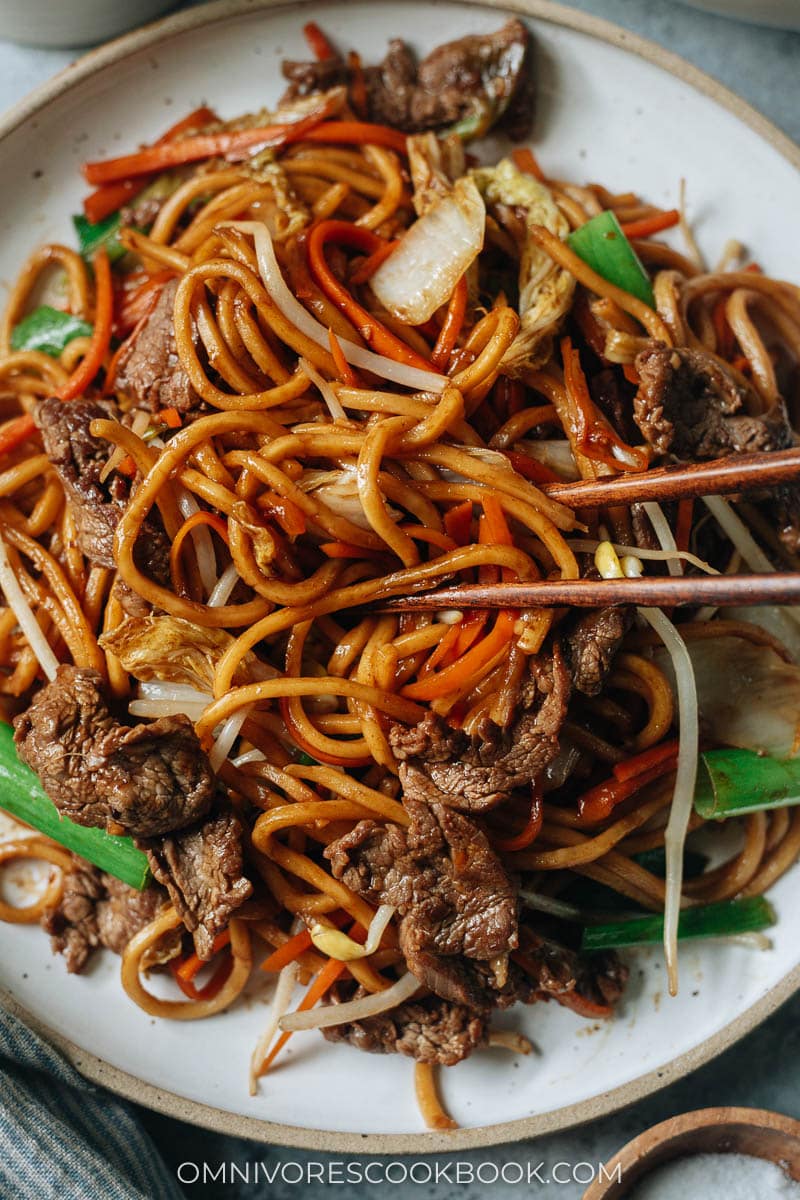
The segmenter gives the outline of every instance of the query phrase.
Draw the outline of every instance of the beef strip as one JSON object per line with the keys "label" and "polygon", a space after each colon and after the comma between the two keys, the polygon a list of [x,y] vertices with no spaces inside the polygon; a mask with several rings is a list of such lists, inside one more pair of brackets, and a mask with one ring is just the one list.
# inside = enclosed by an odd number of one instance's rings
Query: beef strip
{"label": "beef strip", "polygon": [[790,431],[782,404],[762,416],[747,415],[748,401],[752,400],[749,387],[743,386],[729,370],[704,351],[685,348],[670,348],[658,343],[653,343],[638,353],[635,364],[641,383],[634,399],[635,420],[647,442],[660,454],[672,453],[678,459],[704,460],[740,452],[769,451],[785,447],[790,442]]}
{"label": "beef strip", "polygon": [[109,709],[100,674],[92,670],[61,665],[55,679],[36,694],[28,710],[14,719],[15,741],[20,758],[39,775],[43,787],[61,813],[80,825],[116,829],[119,825],[133,835],[150,836],[175,830],[194,822],[208,811],[216,790],[215,777],[188,718],[181,714],[130,727],[118,723]]}
{"label": "beef strip", "polygon": [[121,509],[112,496],[109,486],[100,483],[100,475],[111,453],[109,443],[92,435],[88,429],[92,420],[118,416],[115,407],[81,399],[73,400],[67,404],[54,397],[43,400],[36,406],[34,417],[41,434],[45,452],[56,470],[70,502],[76,525],[78,542],[81,550],[95,565],[114,568],[113,540]]}
{"label": "beef strip", "polygon": [[141,842],[141,847],[146,851],[154,878],[165,887],[187,929],[192,932],[197,953],[203,960],[211,958],[214,936],[227,926],[231,914],[252,894],[252,883],[244,876],[241,840],[242,828],[238,820],[231,812],[219,811],[201,824],[155,841],[151,839]]}
{"label": "beef strip", "polygon": [[519,960],[525,963],[526,987],[532,987],[534,995],[528,999],[554,999],[560,1004],[585,1017],[604,1017],[610,1015],[626,984],[629,971],[613,951],[588,954],[570,949],[553,940],[542,936],[526,926],[522,932],[523,949],[519,954]]}
{"label": "beef strip", "polygon": [[200,404],[202,400],[193,389],[189,377],[178,356],[175,336],[173,310],[179,280],[175,279],[165,284],[154,307],[144,323],[121,355],[117,368],[116,387],[134,398],[137,403],[154,411],[172,406],[181,412],[188,412]]}
{"label": "beef strip", "polygon": [[514,788],[528,784],[557,755],[559,748],[558,734],[566,715],[570,684],[568,673],[559,649],[555,647],[551,655],[530,659],[530,675],[521,688],[519,705],[521,713],[508,729],[503,729],[488,718],[483,719],[473,737],[450,727],[438,715],[428,712],[420,723],[412,728],[396,725],[390,730],[389,738],[394,754],[400,761],[399,773],[405,797],[441,803],[469,812],[483,812],[507,800]]}
{"label": "beef strip", "polygon": [[[65,875],[63,894],[58,904],[46,912],[42,919],[42,927],[50,934],[53,951],[64,955],[68,972],[77,974],[83,970],[93,949],[104,945],[120,955],[133,936],[152,921],[167,899],[167,895],[160,887],[150,886],[140,891],[132,888],[113,876],[101,872],[95,867],[76,856],[73,870]],[[179,951],[180,943],[180,930],[169,932],[159,945],[158,960],[165,961]]]}
{"label": "beef strip", "polygon": [[[327,1027],[322,1030],[324,1037],[330,1042],[347,1042],[361,1050],[372,1053],[400,1053],[422,1062],[450,1066],[468,1057],[477,1047],[486,1043],[488,1032],[487,1013],[449,1002],[433,995],[428,995],[419,1000],[411,1000],[387,1012],[363,1020]],[[350,999],[365,994],[359,988]]]}
{"label": "beef strip", "polygon": [[[525,138],[531,127],[533,104],[532,38],[522,22],[514,18],[492,34],[468,36],[438,47],[418,64],[406,43],[394,38],[382,63],[364,70],[369,119],[409,132],[446,128],[474,116],[483,119],[484,130],[494,123],[515,138]],[[321,62],[283,62],[282,71],[290,85],[284,98],[290,100],[347,83],[349,74],[345,60],[338,56]]]}
{"label": "beef strip", "polygon": [[616,608],[610,607],[591,611],[579,617],[565,639],[565,655],[570,668],[573,685],[577,691],[589,696],[595,696],[599,694],[612,667],[614,658],[633,620],[633,610],[629,605]]}
{"label": "beef strip", "polygon": [[[783,401],[779,400],[771,409],[759,416],[748,415],[748,409],[758,409],[760,402],[749,385],[744,385],[723,365],[704,351],[684,348],[671,349],[658,343],[653,343],[638,353],[635,366],[640,378],[640,386],[634,401],[635,420],[649,444],[661,454],[670,453],[679,459],[696,460],[711,459],[733,453],[780,450],[791,445],[794,438]],[[770,492],[771,515],[776,522],[782,542],[793,553],[800,551],[800,498],[796,488],[785,486]]]}
{"label": "beef strip", "polygon": [[476,1009],[492,1003],[490,982],[473,969],[473,962],[483,963],[492,975],[494,960],[502,959],[517,946],[517,909],[515,888],[481,830],[470,819],[440,803],[425,804],[406,795],[404,803],[412,822],[407,830],[366,819],[325,849],[335,877],[372,902],[393,904],[400,915],[399,944],[411,972],[441,998]]}

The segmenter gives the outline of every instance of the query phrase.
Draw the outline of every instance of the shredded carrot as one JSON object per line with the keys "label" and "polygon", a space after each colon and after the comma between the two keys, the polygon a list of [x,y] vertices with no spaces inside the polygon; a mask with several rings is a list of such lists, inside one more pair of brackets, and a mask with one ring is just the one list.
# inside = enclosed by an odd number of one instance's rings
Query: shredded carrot
{"label": "shredded carrot", "polygon": [[413,524],[400,524],[400,530],[414,539],[420,540],[436,546],[444,551],[456,550],[457,545],[453,538],[436,530]]}
{"label": "shredded carrot", "polygon": [[509,546],[513,545],[513,540],[501,505],[495,496],[488,494],[481,499],[487,524],[488,540],[491,544]]}
{"label": "shredded carrot", "polygon": [[347,387],[357,387],[361,384],[358,374],[347,361],[340,343],[333,329],[329,327],[329,342],[332,356],[340,379]]}
{"label": "shredded carrot", "polygon": [[673,769],[677,760],[677,745],[672,754],[667,756],[648,770],[642,771],[630,778],[621,780],[615,776],[584,793],[578,800],[578,814],[585,823],[592,824],[601,821],[610,816],[616,806],[634,794],[641,788],[656,780]]}
{"label": "shredded carrot", "polygon": [[29,413],[25,413],[11,421],[0,431],[0,455],[9,453],[18,447],[35,434],[37,428],[33,416]]}
{"label": "shredded carrot", "polygon": [[144,317],[149,315],[156,303],[163,287],[174,276],[171,270],[163,270],[146,280],[132,291],[123,291],[118,294],[120,300],[113,330],[115,336],[124,337],[140,323]]}
{"label": "shredded carrot", "polygon": [[471,539],[471,530],[473,514],[473,504],[471,500],[466,500],[454,506],[447,511],[444,517],[444,525],[447,533],[457,545],[462,546],[469,544]]}
{"label": "shredded carrot", "polygon": [[[176,972],[184,981],[191,982],[207,961],[200,958],[195,952],[185,958],[176,968]],[[214,938],[212,945],[212,955],[216,954],[230,943],[230,931],[226,928]]]}
{"label": "shredded carrot", "polygon": [[219,535],[227,545],[229,541],[226,521],[218,515],[201,509],[185,520],[175,535],[170,547],[169,557],[170,573],[176,590],[180,592],[182,585],[183,576],[180,560],[180,555],[184,540],[191,530],[201,525],[206,525]]}
{"label": "shredded carrot", "polygon": [[674,226],[680,222],[680,212],[676,209],[660,212],[648,217],[622,224],[621,228],[628,238],[645,238]]}
{"label": "shredded carrot", "polygon": [[677,549],[684,552],[688,550],[692,531],[694,506],[694,499],[689,496],[678,501],[675,535],[675,541]]}
{"label": "shredded carrot", "polygon": [[291,937],[282,945],[273,951],[261,964],[261,970],[269,972],[276,972],[281,970],[299,957],[312,946],[311,936],[306,928]]}
{"label": "shredded carrot", "polygon": [[624,782],[636,777],[678,754],[679,743],[677,739],[673,739],[667,742],[651,747],[637,755],[615,764],[612,769],[612,773],[617,780]]}
{"label": "shredded carrot", "polygon": [[286,534],[292,539],[302,535],[306,532],[307,524],[305,515],[300,507],[292,500],[273,491],[269,491],[259,499],[259,507],[262,507],[273,516]]}
{"label": "shredded carrot", "polygon": [[[577,448],[591,460],[602,462],[619,471],[623,462],[629,470],[645,470],[649,465],[651,454],[648,448],[630,446],[622,440],[592,401],[578,351],[574,349],[570,338],[565,336],[561,341],[561,348],[565,387],[575,416]],[[615,448],[622,452],[624,459],[617,458],[614,453]]]}
{"label": "shredded carrot", "polygon": [[333,559],[351,559],[370,558],[380,555],[385,552],[365,548],[343,541],[320,543],[320,548],[327,557]]}
{"label": "shredded carrot", "polygon": [[325,245],[329,241],[371,252],[385,242],[369,230],[344,221],[326,219],[311,228],[307,241],[308,260],[311,271],[320,287],[330,300],[346,315],[373,350],[395,361],[427,371],[431,371],[431,363],[422,358],[362,306],[332,272],[325,257]]}
{"label": "shredded carrot", "polygon": [[84,393],[99,371],[110,345],[113,319],[113,288],[110,262],[105,247],[100,247],[93,256],[96,292],[94,328],[86,354],[66,383],[55,393],[61,400],[71,400]]}
{"label": "shredded carrot", "polygon": [[750,365],[748,358],[743,355],[739,355],[731,361],[731,366],[736,370],[742,373],[749,371]]}
{"label": "shredded carrot", "polygon": [[331,113],[331,101],[326,101],[320,108],[298,122],[237,130],[228,130],[212,134],[201,134],[155,145],[117,158],[87,163],[82,168],[85,180],[94,185],[109,184],[139,176],[150,175],[175,167],[218,156],[234,160],[245,157],[257,147],[283,146],[306,137]]}
{"label": "shredded carrot", "polygon": [[541,783],[537,780],[533,780],[531,787],[531,805],[529,817],[520,831],[515,836],[504,838],[493,838],[492,843],[494,849],[504,852],[513,852],[525,849],[533,843],[541,831],[544,817],[543,801]]}
{"label": "shredded carrot", "polygon": [[379,246],[357,265],[350,276],[351,285],[358,286],[368,281],[377,270],[380,265],[396,250],[400,243],[399,238]]}
{"label": "shredded carrot", "polygon": [[[193,952],[181,960],[173,960],[169,965],[173,977],[183,993],[190,999],[195,1001],[210,999],[217,995],[227,980],[233,968],[233,958],[231,954],[227,954],[214,973],[211,979],[201,988],[196,988],[193,981],[200,969],[208,964]],[[212,947],[212,956],[216,954],[230,943],[230,931],[225,930],[215,938]]]}
{"label": "shredded carrot", "polygon": [[428,1128],[440,1131],[449,1131],[458,1128],[457,1124],[447,1113],[442,1106],[437,1090],[435,1069],[432,1063],[417,1061],[415,1065],[415,1089],[417,1100],[421,1114]]}
{"label": "shredded carrot", "polygon": [[472,610],[462,621],[459,627],[461,633],[455,650],[458,655],[465,653],[477,639],[488,621],[488,610]]}
{"label": "shredded carrot", "polygon": [[626,380],[635,386],[638,386],[640,382],[640,377],[633,363],[623,363],[623,374]]}
{"label": "shredded carrot", "polygon": [[281,717],[292,739],[299,750],[317,760],[333,766],[344,767],[361,767],[369,765],[372,761],[371,755],[340,755],[326,750],[307,740],[301,728],[295,720],[292,711],[292,706],[288,697],[281,697],[278,702]]}
{"label": "shredded carrot", "polygon": [[545,183],[546,177],[532,151],[528,146],[523,148],[515,148],[512,152],[512,158],[519,171],[531,175],[540,182]]}
{"label": "shredded carrot", "polygon": [[449,627],[439,643],[434,648],[418,672],[418,678],[423,679],[433,671],[438,665],[448,663],[454,659],[455,653],[461,630],[460,622]]}
{"label": "shredded carrot", "polygon": [[501,451],[517,472],[526,479],[536,483],[546,483],[561,482],[560,477],[548,466],[523,451]]}
{"label": "shredded carrot", "polygon": [[[315,977],[296,1011],[306,1011],[312,1008],[322,998],[343,972],[345,968],[345,963],[334,959],[329,959]],[[267,1071],[278,1054],[288,1041],[291,1036],[291,1031],[282,1033],[262,1063],[257,1073],[259,1077]]]}
{"label": "shredded carrot", "polygon": [[131,455],[127,455],[120,460],[116,467],[116,472],[129,478],[133,478],[136,474],[137,469],[135,460]]}
{"label": "shredded carrot", "polygon": [[466,313],[468,294],[466,276],[462,275],[455,287],[449,301],[446,316],[432,353],[431,360],[434,367],[442,371],[446,368],[464,322]]}
{"label": "shredded carrot", "polygon": [[744,267],[744,271],[752,273],[763,274],[763,268],[756,262],[752,262]]}
{"label": "shredded carrot", "polygon": [[510,641],[513,636],[517,615],[502,609],[491,632],[456,662],[425,679],[406,685],[402,690],[402,695],[414,700],[429,700],[440,697],[461,688],[502,650]]}
{"label": "shredded carrot", "polygon": [[406,135],[389,126],[367,122],[330,120],[309,130],[304,136],[305,140],[327,143],[368,144],[383,146],[393,150],[402,156],[407,156]]}
{"label": "shredded carrot", "polygon": [[358,118],[364,121],[368,112],[368,98],[364,74],[360,56],[356,51],[352,50],[348,53],[347,59],[349,74],[349,97],[351,105]]}
{"label": "shredded carrot", "polygon": [[303,34],[311,51],[318,61],[325,61],[336,57],[336,53],[328,39],[316,22],[312,21],[303,25]]}
{"label": "shredded carrot", "polygon": [[182,417],[176,408],[172,407],[168,407],[159,411],[156,415],[156,420],[167,426],[168,428],[175,429],[181,428],[182,424]]}

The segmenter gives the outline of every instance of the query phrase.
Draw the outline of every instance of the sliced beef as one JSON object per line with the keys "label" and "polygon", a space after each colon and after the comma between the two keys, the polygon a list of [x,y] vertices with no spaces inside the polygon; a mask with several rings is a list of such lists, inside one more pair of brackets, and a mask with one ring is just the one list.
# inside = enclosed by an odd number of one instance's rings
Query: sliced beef
{"label": "sliced beef", "polygon": [[565,640],[565,656],[571,672],[573,685],[577,691],[589,696],[595,696],[599,694],[612,667],[614,658],[633,620],[633,610],[629,605],[590,611],[577,619]]}
{"label": "sliced beef", "polygon": [[143,841],[140,846],[146,850],[154,878],[165,887],[187,929],[193,933],[196,951],[203,960],[211,957],[214,937],[228,924],[230,916],[252,893],[252,883],[243,875],[242,828],[237,818],[229,812],[219,812],[201,824],[171,836]]}
{"label": "sliced beef", "polygon": [[[523,138],[530,130],[533,106],[532,49],[530,34],[522,22],[513,18],[493,34],[468,36],[438,47],[418,64],[407,44],[398,38],[391,41],[385,59],[378,65],[364,69],[369,119],[409,132],[446,128],[462,121],[475,120],[477,131],[484,132],[493,125],[504,128],[512,137]],[[284,62],[282,70],[290,85],[285,98],[290,100],[348,82],[348,70],[345,61],[338,56],[323,62],[304,63]]]}
{"label": "sliced beef", "polygon": [[116,378],[116,387],[133,398],[138,404],[155,411],[172,406],[181,412],[190,411],[201,403],[178,356],[176,344],[173,313],[175,297],[179,282],[176,278],[165,284],[153,309],[120,358]]}
{"label": "sliced beef", "polygon": [[527,979],[525,985],[534,989],[533,999],[551,999],[585,1017],[604,1017],[610,1015],[624,988],[629,974],[628,969],[613,951],[590,954],[580,953],[542,936],[526,927],[523,932],[523,948],[517,955],[518,962],[523,963]]}
{"label": "sliced beef", "polygon": [[92,435],[89,429],[91,421],[118,415],[114,407],[80,399],[65,403],[56,398],[48,398],[38,403],[34,416],[42,437],[45,452],[56,470],[70,502],[75,519],[79,548],[92,562],[102,567],[114,567],[113,538],[122,508],[114,500],[108,486],[100,483],[100,475],[112,451],[109,443]]}
{"label": "sliced beef", "polygon": [[175,830],[194,822],[208,811],[216,789],[215,777],[188,718],[181,714],[130,727],[118,723],[109,709],[101,676],[93,670],[61,665],[55,680],[39,690],[27,712],[15,718],[15,741],[20,758],[39,775],[43,787],[61,813],[80,825],[114,829],[120,826],[136,836],[150,836]]}
{"label": "sliced beef", "polygon": [[527,784],[557,755],[559,748],[558,734],[565,718],[570,688],[569,674],[557,646],[553,652],[530,660],[530,673],[521,690],[519,703],[520,715],[506,730],[486,718],[472,737],[447,725],[438,715],[428,712],[417,727],[393,726],[389,736],[394,755],[400,760],[400,777],[405,797],[440,803],[469,812],[483,812],[507,800],[514,789]]}
{"label": "sliced beef", "polygon": [[[42,920],[42,927],[51,935],[53,951],[64,955],[68,972],[75,973],[82,971],[93,949],[104,945],[120,955],[133,936],[153,920],[159,910],[167,901],[167,895],[160,887],[150,886],[140,891],[132,888],[113,876],[102,873],[95,867],[76,857],[74,869],[65,876],[62,898],[57,906],[47,911]],[[181,931],[171,931],[160,943],[158,956],[160,961],[165,961],[179,951]]]}
{"label": "sliced beef", "polygon": [[[454,1003],[480,1009],[492,1003],[490,975],[495,975],[495,960],[504,960],[517,943],[517,909],[515,888],[484,835],[470,819],[444,805],[423,803],[406,795],[404,803],[412,822],[407,830],[366,819],[324,850],[331,862],[334,876],[375,903],[391,903],[400,913],[399,943],[410,970],[437,995]],[[481,963],[489,972],[481,977],[472,964]]]}
{"label": "sliced beef", "polygon": [[635,420],[647,442],[660,454],[670,453],[679,459],[696,460],[711,459],[731,453],[775,450],[789,445],[790,431],[782,405],[762,416],[750,416],[747,412],[752,395],[730,371],[707,353],[695,349],[667,347],[659,343],[654,343],[638,353],[635,364],[641,383],[634,401]]}
{"label": "sliced beef", "polygon": [[[430,994],[420,1000],[412,1000],[378,1016],[322,1029],[326,1040],[333,1042],[347,1042],[361,1050],[372,1053],[401,1053],[420,1062],[450,1066],[468,1057],[477,1047],[486,1043],[488,1032],[487,1013],[452,1003]],[[360,988],[354,996],[362,994]]]}

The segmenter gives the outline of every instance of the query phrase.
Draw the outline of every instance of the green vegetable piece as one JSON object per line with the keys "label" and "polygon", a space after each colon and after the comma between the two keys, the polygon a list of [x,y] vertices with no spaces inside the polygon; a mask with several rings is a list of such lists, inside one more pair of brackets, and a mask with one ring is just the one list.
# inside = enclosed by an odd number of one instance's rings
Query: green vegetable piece
{"label": "green vegetable piece", "polygon": [[702,753],[695,794],[694,804],[696,812],[705,819],[722,819],[761,810],[785,807],[800,804],[800,759],[781,760],[744,749],[722,749]]}
{"label": "green vegetable piece", "polygon": [[656,306],[649,276],[613,213],[606,211],[595,216],[570,234],[567,240],[572,250],[598,274],[611,283],[641,300],[651,308]]}
{"label": "green vegetable piece", "polygon": [[0,807],[14,817],[26,823],[109,874],[140,890],[149,883],[150,873],[146,855],[136,848],[131,838],[111,835],[100,829],[80,826],[61,816],[42,788],[35,773],[19,760],[13,741],[13,729],[5,724],[0,724]]}
{"label": "green vegetable piece", "polygon": [[77,337],[91,335],[93,331],[92,326],[80,318],[43,304],[33,311],[14,327],[11,337],[11,345],[14,350],[19,351],[33,350],[43,352],[54,357],[58,357],[70,341]]}
{"label": "green vegetable piece", "polygon": [[[584,910],[602,913],[648,911],[627,897],[605,885],[585,878],[575,880],[560,894],[560,898]],[[660,878],[665,878],[666,872],[664,848],[659,847],[633,855],[633,861]],[[688,879],[695,878],[703,873],[709,863],[706,855],[685,848],[683,862],[683,878]]]}
{"label": "green vegetable piece", "polygon": [[93,225],[83,214],[74,215],[72,219],[78,237],[80,253],[86,260],[90,260],[95,252],[104,245],[111,263],[115,262],[128,253],[117,237],[120,229],[120,216],[118,212]]}
{"label": "green vegetable piece", "polygon": [[[678,940],[726,937],[765,929],[775,924],[777,919],[773,906],[762,896],[720,902],[683,911],[679,917]],[[637,945],[660,944],[663,939],[664,920],[662,915],[651,915],[618,922],[585,927],[580,948],[586,952]]]}
{"label": "green vegetable piece", "polygon": [[305,752],[301,752],[299,755],[297,760],[300,765],[309,766],[316,766],[320,765],[319,761],[314,758]]}

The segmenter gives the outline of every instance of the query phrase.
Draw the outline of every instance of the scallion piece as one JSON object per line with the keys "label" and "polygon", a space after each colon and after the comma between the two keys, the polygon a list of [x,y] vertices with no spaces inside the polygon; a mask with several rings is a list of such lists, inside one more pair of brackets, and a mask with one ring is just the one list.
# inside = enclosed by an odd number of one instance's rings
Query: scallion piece
{"label": "scallion piece", "polygon": [[572,250],[598,274],[611,283],[641,300],[651,308],[655,307],[654,295],[649,276],[622,229],[616,216],[611,211],[605,211],[593,217],[569,235],[567,240]]}
{"label": "scallion piece", "polygon": [[42,305],[34,310],[15,326],[11,335],[11,348],[16,351],[40,351],[57,358],[70,341],[77,337],[92,335],[93,327],[81,318],[46,305]]}
{"label": "scallion piece", "polygon": [[42,788],[35,773],[18,759],[13,740],[13,730],[7,724],[0,724],[0,807],[14,817],[26,823],[109,874],[140,890],[146,886],[151,876],[146,855],[136,848],[130,837],[110,835],[100,829],[80,826],[61,816]]}
{"label": "scallion piece", "polygon": [[763,755],[744,749],[719,749],[702,754],[694,801],[695,811],[705,819],[722,819],[758,811],[800,804],[800,759],[782,760]]}
{"label": "scallion piece", "polygon": [[[762,930],[775,924],[777,919],[774,908],[763,896],[721,902],[684,910],[679,917],[678,936],[680,941],[705,938],[722,938]],[[637,945],[660,944],[663,938],[663,915],[651,915],[607,924],[588,926],[583,930],[581,950],[593,951]]]}
{"label": "scallion piece", "polygon": [[113,263],[125,255],[127,251],[118,238],[120,227],[120,216],[118,212],[92,225],[83,214],[75,214],[72,219],[78,237],[80,253],[89,262],[96,250],[102,246],[107,250],[109,260]]}

